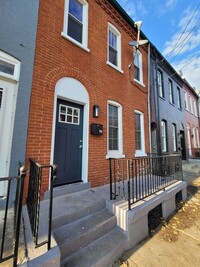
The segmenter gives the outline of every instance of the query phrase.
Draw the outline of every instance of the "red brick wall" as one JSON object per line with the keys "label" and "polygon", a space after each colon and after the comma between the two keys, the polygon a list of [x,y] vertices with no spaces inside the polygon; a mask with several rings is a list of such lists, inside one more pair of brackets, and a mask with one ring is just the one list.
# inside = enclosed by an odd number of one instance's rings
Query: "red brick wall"
{"label": "red brick wall", "polygon": [[[104,1],[88,1],[89,5],[89,18],[88,43],[89,53],[80,48],[69,41],[60,36],[63,29],[64,9],[64,0],[55,1],[49,0],[41,0],[40,5],[35,60],[30,111],[26,159],[32,157],[42,163],[50,163],[51,144],[55,85],[58,80],[63,77],[73,77],[80,81],[88,91],[90,104],[89,123],[98,123],[103,124],[104,132],[102,136],[93,136],[89,134],[89,153],[88,180],[92,182],[92,186],[98,186],[109,182],[109,163],[106,159],[107,149],[107,101],[110,100],[116,101],[122,105],[123,135],[123,152],[127,158],[135,156],[134,129],[134,110],[139,110],[144,113],[145,127],[145,138],[146,152],[149,151],[147,100],[147,46],[143,46],[140,50],[143,55],[143,76],[145,87],[141,86],[137,83],[131,82],[133,75],[133,69],[129,70],[128,66],[132,59],[132,48],[127,44],[132,40],[136,40],[136,34],[124,20],[116,12],[109,3],[103,4]],[[112,23],[121,32],[122,44],[122,66],[123,74],[106,64],[107,58],[107,32],[108,22]],[[92,118],[92,109],[94,104],[100,105],[100,118]],[[48,186],[48,178],[43,183],[43,191],[47,190]]]}

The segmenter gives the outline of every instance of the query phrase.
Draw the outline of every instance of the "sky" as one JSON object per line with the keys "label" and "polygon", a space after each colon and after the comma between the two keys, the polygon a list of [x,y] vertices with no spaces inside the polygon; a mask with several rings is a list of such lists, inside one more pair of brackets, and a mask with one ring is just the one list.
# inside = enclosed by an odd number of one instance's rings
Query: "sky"
{"label": "sky", "polygon": [[200,89],[200,0],[116,0],[134,21],[142,21],[142,25],[141,30],[174,68],[177,72],[181,70],[185,79],[189,82],[191,86]]}

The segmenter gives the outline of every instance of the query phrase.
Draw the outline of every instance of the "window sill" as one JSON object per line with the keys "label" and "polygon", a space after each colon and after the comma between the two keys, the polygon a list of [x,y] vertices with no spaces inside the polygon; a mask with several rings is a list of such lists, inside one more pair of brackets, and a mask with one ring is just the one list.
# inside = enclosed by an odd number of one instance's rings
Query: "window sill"
{"label": "window sill", "polygon": [[135,157],[144,157],[148,155],[143,151],[137,150],[136,150]]}
{"label": "window sill", "polygon": [[107,156],[106,154],[106,159],[113,158],[125,158],[125,155],[123,154],[119,151],[108,151]]}
{"label": "window sill", "polygon": [[90,49],[89,49],[83,45],[72,38],[65,33],[63,32],[61,32],[61,36],[66,39],[73,43],[74,44],[81,48],[85,51],[89,53],[90,51]]}
{"label": "window sill", "polygon": [[144,87],[146,86],[141,82],[136,79],[134,79],[134,83],[135,82]]}
{"label": "window sill", "polygon": [[169,101],[170,105],[171,105],[175,107],[175,104],[170,102]]}
{"label": "window sill", "polygon": [[121,73],[124,74],[124,71],[119,68],[108,61],[105,63],[110,66]]}

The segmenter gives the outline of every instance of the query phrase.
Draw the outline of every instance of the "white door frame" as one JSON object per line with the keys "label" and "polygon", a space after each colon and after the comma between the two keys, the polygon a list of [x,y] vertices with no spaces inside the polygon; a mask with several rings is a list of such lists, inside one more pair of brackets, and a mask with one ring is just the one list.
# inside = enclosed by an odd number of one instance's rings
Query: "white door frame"
{"label": "white door frame", "polygon": [[64,77],[59,80],[56,84],[55,88],[54,101],[53,124],[52,130],[51,153],[51,159],[50,161],[53,165],[54,155],[55,134],[56,126],[56,120],[57,100],[58,98],[71,102],[83,105],[83,137],[82,160],[82,181],[87,182],[88,180],[88,138],[89,132],[88,134],[89,124],[89,96],[87,91],[83,84],[77,80],[73,78],[69,77]]}
{"label": "white door frame", "polygon": [[[13,135],[14,124],[16,107],[18,90],[18,84],[20,72],[20,61],[7,54],[0,50],[0,85],[3,89],[2,100],[2,104],[0,114],[0,162],[0,177],[5,177],[9,176],[10,161],[11,155],[11,151]],[[6,182],[0,184],[0,196],[4,196],[6,194],[7,184]]]}

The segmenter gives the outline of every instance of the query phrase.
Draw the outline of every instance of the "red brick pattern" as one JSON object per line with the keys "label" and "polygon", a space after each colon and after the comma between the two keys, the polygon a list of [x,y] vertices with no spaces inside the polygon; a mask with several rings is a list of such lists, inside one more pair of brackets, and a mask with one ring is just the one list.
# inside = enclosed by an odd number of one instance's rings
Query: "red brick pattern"
{"label": "red brick pattern", "polygon": [[[26,159],[32,157],[42,163],[50,163],[51,145],[53,119],[54,97],[55,85],[57,81],[63,77],[72,77],[80,81],[88,91],[90,104],[89,124],[94,123],[98,123],[103,124],[104,132],[102,136],[93,136],[89,134],[89,154],[88,179],[92,184],[92,186],[98,186],[109,182],[109,163],[106,159],[107,149],[107,101],[110,100],[116,101],[122,105],[123,135],[123,152],[127,158],[135,155],[134,132],[134,110],[139,110],[144,113],[146,152],[149,151],[148,133],[147,94],[147,46],[143,46],[140,50],[143,55],[143,76],[145,87],[133,81],[133,66],[129,70],[128,66],[132,60],[133,50],[128,44],[131,40],[136,39],[136,33],[118,13],[114,9],[107,1],[89,1],[88,46],[90,52],[85,51],[64,38],[60,35],[63,29],[64,11],[64,0],[42,0],[40,3],[37,38],[30,110]],[[106,64],[107,58],[107,32],[108,22],[112,23],[121,33],[122,41],[122,66],[123,74]],[[92,118],[92,106],[97,103],[100,107],[100,118]],[[48,178],[43,183],[43,191],[47,190],[48,186]]]}

